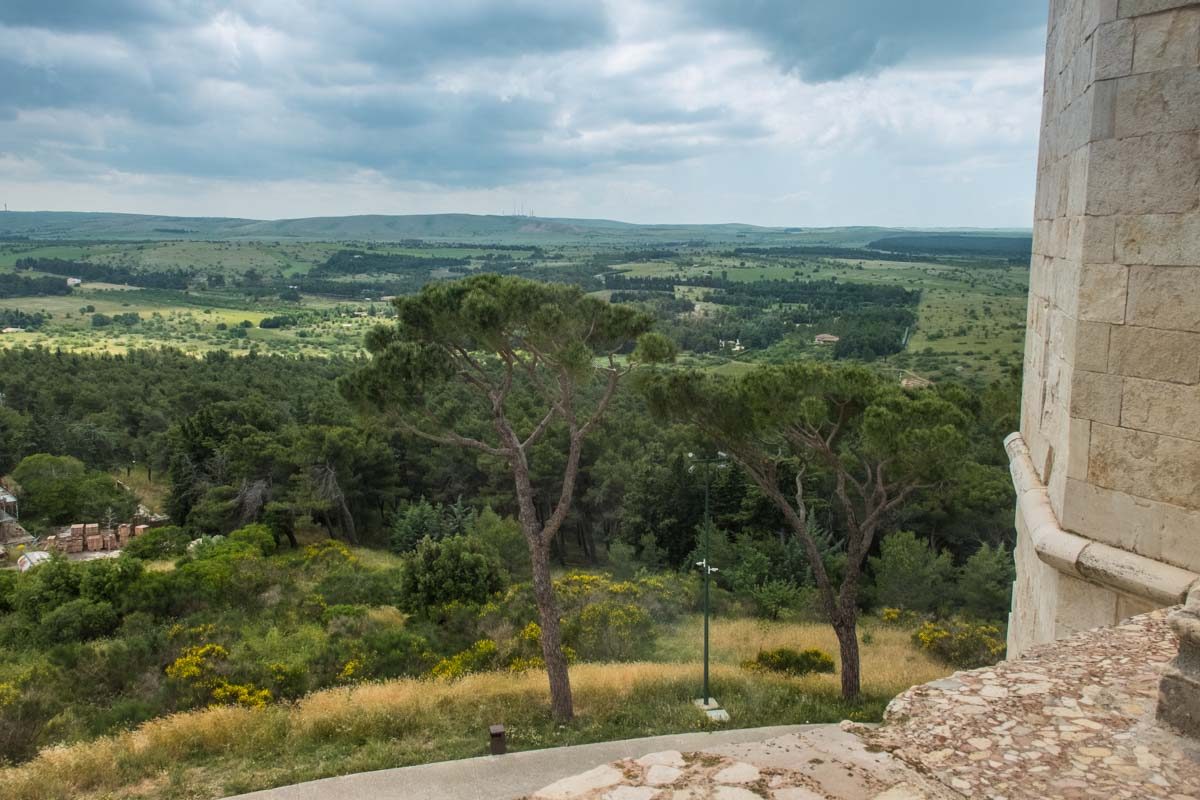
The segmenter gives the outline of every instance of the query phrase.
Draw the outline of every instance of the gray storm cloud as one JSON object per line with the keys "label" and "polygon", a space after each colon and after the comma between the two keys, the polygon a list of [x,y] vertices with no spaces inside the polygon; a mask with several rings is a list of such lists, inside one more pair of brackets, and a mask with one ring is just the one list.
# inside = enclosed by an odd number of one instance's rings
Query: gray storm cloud
{"label": "gray storm cloud", "polygon": [[[353,0],[326,3],[135,0],[5,0],[0,8],[0,162],[62,180],[112,172],[235,181],[326,180],[365,170],[386,180],[462,189],[605,175],[624,168],[659,168],[719,153],[758,153],[770,142],[801,135],[779,120],[785,111],[802,127],[823,112],[745,102],[779,80],[817,85],[884,73],[901,64],[936,66],[990,58],[1037,57],[1041,44],[1045,0],[973,1],[955,0],[739,0],[563,2],[559,0],[442,0],[438,3]],[[889,131],[890,120],[852,125],[830,122],[829,129]]]}

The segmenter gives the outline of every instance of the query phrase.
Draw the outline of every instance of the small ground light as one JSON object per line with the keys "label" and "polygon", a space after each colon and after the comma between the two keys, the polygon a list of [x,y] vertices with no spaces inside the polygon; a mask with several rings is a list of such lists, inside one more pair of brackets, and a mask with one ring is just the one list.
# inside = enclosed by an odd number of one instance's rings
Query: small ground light
{"label": "small ground light", "polygon": [[489,726],[490,740],[490,751],[492,755],[501,755],[506,753],[506,732],[503,724]]}

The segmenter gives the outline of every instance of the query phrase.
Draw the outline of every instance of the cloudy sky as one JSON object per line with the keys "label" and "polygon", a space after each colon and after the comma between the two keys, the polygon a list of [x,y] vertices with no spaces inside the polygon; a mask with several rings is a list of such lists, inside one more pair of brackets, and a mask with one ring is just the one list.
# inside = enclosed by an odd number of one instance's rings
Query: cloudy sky
{"label": "cloudy sky", "polygon": [[506,212],[521,206],[541,216],[606,217],[638,222],[745,222],[774,225],[1030,226],[1047,0],[328,0],[3,0],[0,4],[0,199],[16,209],[95,210],[269,218],[367,213]]}

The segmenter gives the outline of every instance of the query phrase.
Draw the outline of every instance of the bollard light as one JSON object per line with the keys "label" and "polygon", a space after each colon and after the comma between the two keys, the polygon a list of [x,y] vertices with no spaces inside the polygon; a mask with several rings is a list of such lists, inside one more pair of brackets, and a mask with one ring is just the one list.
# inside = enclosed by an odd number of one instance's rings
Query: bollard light
{"label": "bollard light", "polygon": [[506,737],[505,726],[501,724],[489,726],[490,740],[490,751],[492,755],[501,755],[506,753]]}

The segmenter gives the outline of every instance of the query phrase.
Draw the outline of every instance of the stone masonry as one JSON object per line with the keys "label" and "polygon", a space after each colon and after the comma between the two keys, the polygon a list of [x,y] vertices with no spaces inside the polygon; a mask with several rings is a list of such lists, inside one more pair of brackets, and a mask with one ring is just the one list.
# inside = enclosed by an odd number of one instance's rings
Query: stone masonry
{"label": "stone masonry", "polygon": [[[1200,3],[1195,0],[1051,0],[1020,430],[1058,523],[1066,532],[1193,573],[1200,573]],[[1010,658],[1033,646],[1168,604],[1154,591],[1133,591],[1062,571],[1035,546],[1028,521],[1018,512],[1017,574],[1009,636]]]}

